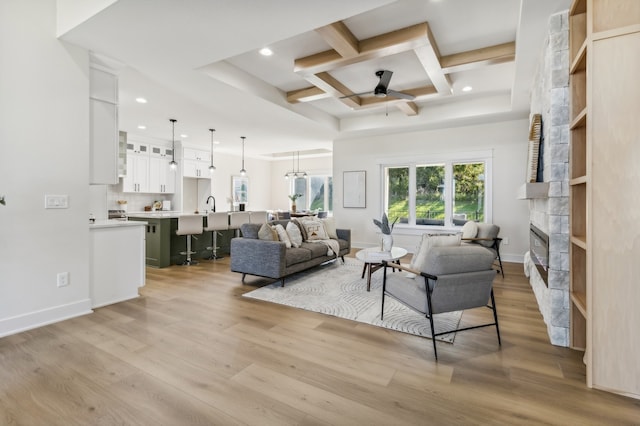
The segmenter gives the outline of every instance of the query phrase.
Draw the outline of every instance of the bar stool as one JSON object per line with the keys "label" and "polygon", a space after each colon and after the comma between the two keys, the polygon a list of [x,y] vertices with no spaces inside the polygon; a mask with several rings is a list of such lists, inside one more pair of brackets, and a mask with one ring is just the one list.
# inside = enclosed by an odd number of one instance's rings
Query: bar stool
{"label": "bar stool", "polygon": [[180,254],[186,255],[186,259],[183,263],[183,265],[193,265],[199,263],[196,261],[191,259],[191,254],[196,253],[191,250],[191,239],[193,235],[198,235],[202,234],[203,230],[202,216],[198,214],[187,214],[178,216],[178,228],[176,231],[176,235],[186,235],[186,252],[180,252]]}
{"label": "bar stool", "polygon": [[262,224],[267,222],[268,220],[268,212],[266,211],[251,211],[250,214],[250,223],[257,224]]}
{"label": "bar stool", "polygon": [[240,237],[240,228],[242,224],[250,222],[250,214],[247,210],[243,212],[231,212],[230,215],[229,229],[235,229],[236,237]]}
{"label": "bar stool", "polygon": [[229,228],[229,216],[227,212],[209,212],[207,218],[207,225],[204,229],[204,231],[212,231],[212,246],[207,248],[207,250],[212,250],[212,255],[208,258],[211,260],[222,259],[224,256],[218,256],[217,253],[218,246],[217,245],[217,236],[219,231],[228,230]]}

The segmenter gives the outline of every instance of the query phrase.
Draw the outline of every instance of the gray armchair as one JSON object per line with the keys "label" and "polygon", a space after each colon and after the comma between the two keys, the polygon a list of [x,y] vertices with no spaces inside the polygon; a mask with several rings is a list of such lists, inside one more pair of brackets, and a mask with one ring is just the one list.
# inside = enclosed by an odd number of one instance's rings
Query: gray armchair
{"label": "gray armchair", "polygon": [[[501,344],[496,306],[492,286],[496,274],[492,267],[494,256],[489,250],[479,246],[463,244],[455,246],[432,247],[427,255],[424,271],[416,271],[402,265],[384,263],[383,289],[381,319],[383,319],[385,296],[389,296],[410,308],[426,316],[430,323],[435,360],[438,360],[435,337],[444,334],[495,325],[499,344]],[[493,312],[494,322],[435,333],[434,314],[470,309],[479,307],[489,307]],[[389,268],[399,269],[416,275],[412,278],[407,277],[411,274],[399,273],[386,273]],[[491,305],[487,304],[491,299]]]}

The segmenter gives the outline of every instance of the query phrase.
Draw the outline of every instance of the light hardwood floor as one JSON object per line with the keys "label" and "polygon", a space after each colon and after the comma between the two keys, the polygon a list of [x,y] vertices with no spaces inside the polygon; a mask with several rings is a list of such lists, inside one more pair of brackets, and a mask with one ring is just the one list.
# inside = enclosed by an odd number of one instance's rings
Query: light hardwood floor
{"label": "light hardwood floor", "polygon": [[[454,344],[439,343],[439,363],[434,361],[430,340],[328,316],[245,298],[241,295],[269,281],[251,276],[243,286],[239,274],[229,272],[228,258],[218,261],[204,261],[196,266],[147,269],[147,283],[138,299],[98,309],[92,314],[0,339],[0,425],[237,425],[419,425],[442,424],[640,424],[640,401],[586,388],[582,353],[551,345],[533,294],[519,264],[505,264],[505,279],[497,274],[495,288],[503,345],[498,347],[494,327],[458,333]],[[463,322],[490,315],[489,309],[465,312]]]}

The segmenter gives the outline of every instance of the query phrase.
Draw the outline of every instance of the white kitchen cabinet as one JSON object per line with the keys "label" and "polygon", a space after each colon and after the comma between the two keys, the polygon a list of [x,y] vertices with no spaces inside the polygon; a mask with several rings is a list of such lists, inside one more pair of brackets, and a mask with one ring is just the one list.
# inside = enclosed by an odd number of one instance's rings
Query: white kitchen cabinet
{"label": "white kitchen cabinet", "polygon": [[164,157],[151,156],[149,166],[149,192],[156,193],[174,193],[175,191],[176,171],[171,169],[169,165],[171,159],[170,155],[168,158]]}
{"label": "white kitchen cabinet", "polygon": [[191,160],[209,162],[210,158],[210,154],[209,151],[191,148],[187,148],[185,147],[183,151],[183,156],[184,160]]}
{"label": "white kitchen cabinet", "polygon": [[90,265],[90,293],[92,308],[96,308],[107,305],[138,297],[138,289],[145,285],[145,222],[125,222],[115,223],[106,220],[104,224],[98,223],[90,226],[90,246],[91,250]]}
{"label": "white kitchen cabinet", "polygon": [[89,184],[116,184],[118,180],[118,156],[119,152],[117,82],[117,76],[111,73],[91,67],[90,72],[90,169]]}
{"label": "white kitchen cabinet", "polygon": [[206,162],[193,160],[184,160],[183,171],[183,177],[204,178],[211,178],[210,173],[208,168],[210,163]]}
{"label": "white kitchen cabinet", "polygon": [[127,174],[123,179],[123,192],[149,192],[150,188],[149,183],[150,171],[150,158],[148,154],[131,154],[127,153]]}

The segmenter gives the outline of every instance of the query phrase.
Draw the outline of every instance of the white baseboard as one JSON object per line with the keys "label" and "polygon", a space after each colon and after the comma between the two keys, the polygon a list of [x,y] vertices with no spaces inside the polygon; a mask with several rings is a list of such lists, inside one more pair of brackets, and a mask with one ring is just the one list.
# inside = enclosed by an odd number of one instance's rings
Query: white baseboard
{"label": "white baseboard", "polygon": [[91,308],[91,299],[85,299],[79,301],[21,315],[0,320],[0,337],[6,336],[29,330],[75,317],[88,314],[93,312]]}

